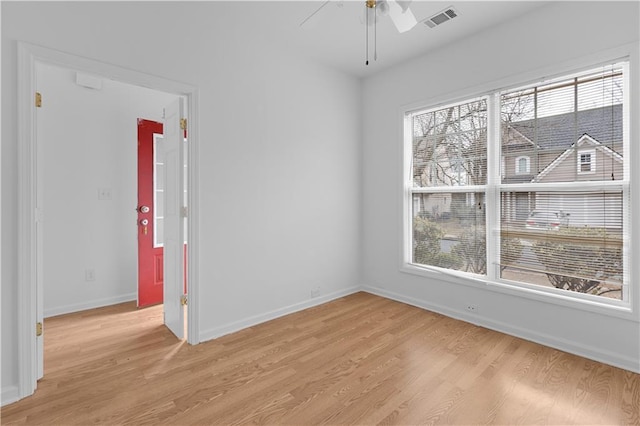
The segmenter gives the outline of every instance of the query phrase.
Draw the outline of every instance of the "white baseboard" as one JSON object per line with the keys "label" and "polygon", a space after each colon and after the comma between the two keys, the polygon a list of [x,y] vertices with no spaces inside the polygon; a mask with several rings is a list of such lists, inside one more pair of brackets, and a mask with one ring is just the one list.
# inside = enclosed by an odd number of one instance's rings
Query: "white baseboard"
{"label": "white baseboard", "polygon": [[17,386],[10,386],[2,388],[1,395],[0,406],[4,406],[10,404],[19,400],[19,390]]}
{"label": "white baseboard", "polygon": [[137,293],[129,293],[107,298],[91,300],[80,303],[57,307],[45,308],[44,313],[44,318],[91,309],[137,300]]}
{"label": "white baseboard", "polygon": [[225,325],[204,331],[200,333],[200,342],[204,342],[210,340],[262,323],[293,313],[315,306],[320,305],[339,298],[362,291],[361,286],[355,286],[349,288],[314,298],[262,314],[254,316],[238,321],[233,322]]}
{"label": "white baseboard", "polygon": [[363,286],[362,291],[404,303],[483,327],[489,329],[520,338],[593,360],[640,374],[640,366],[637,359],[632,358],[597,347],[588,346],[551,335],[519,327],[506,323],[492,320],[460,310],[454,309],[411,297],[406,296],[383,289],[369,286]]}

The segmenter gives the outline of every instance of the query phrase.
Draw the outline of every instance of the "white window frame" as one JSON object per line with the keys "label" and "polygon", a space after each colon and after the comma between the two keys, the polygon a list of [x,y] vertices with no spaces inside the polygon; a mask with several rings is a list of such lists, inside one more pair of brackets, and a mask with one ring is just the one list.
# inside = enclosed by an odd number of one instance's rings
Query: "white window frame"
{"label": "white window frame", "polygon": [[[582,149],[577,151],[577,174],[592,174],[596,173],[596,149]],[[582,156],[587,154],[590,156],[590,160],[588,164],[590,165],[590,169],[587,171],[582,171],[582,165],[587,163],[582,163]]]}
{"label": "white window frame", "polygon": [[[404,183],[404,208],[405,212],[403,223],[404,234],[403,261],[407,271],[412,272],[436,274],[450,274],[451,278],[461,277],[473,280],[481,280],[488,276],[464,271],[455,270],[428,265],[416,264],[412,262],[413,254],[412,224],[413,220],[413,200],[415,194],[430,194],[445,193],[449,194],[460,193],[474,193],[478,192],[485,193],[486,205],[493,201],[488,192],[489,182],[495,173],[490,172],[496,163],[488,157],[491,149],[488,142],[487,151],[487,183],[483,185],[451,186],[439,186],[419,188],[413,188],[412,159],[413,130],[412,123],[414,115],[428,111],[447,108],[466,103],[470,103],[485,100],[489,112],[492,108],[490,96],[481,96],[462,98],[456,101],[408,111],[404,113],[404,139],[405,143],[404,170],[407,177]],[[487,216],[485,226],[487,237],[490,231],[489,218],[490,210],[485,211]],[[491,131],[488,124],[487,142],[491,137]],[[487,275],[491,266],[487,263]],[[488,254],[490,248],[488,244],[486,248]]]}
{"label": "white window frame", "polygon": [[158,215],[158,209],[161,204],[158,200],[157,195],[158,191],[164,193],[163,189],[159,190],[156,185],[159,180],[157,166],[165,164],[158,162],[157,154],[158,150],[158,144],[164,139],[162,134],[153,133],[153,185],[152,183],[153,190],[153,234],[153,248],[163,248],[163,242],[158,240],[159,219],[163,221],[164,217]]}
{"label": "white window frame", "polygon": [[[517,156],[515,160],[515,173],[518,174],[526,174],[530,173],[530,157],[528,156]],[[523,171],[520,167],[520,164],[521,160],[525,160],[525,167]]]}
{"label": "white window frame", "polygon": [[[404,142],[402,176],[403,186],[402,195],[404,212],[402,222],[403,233],[400,271],[441,281],[475,287],[481,286],[491,291],[522,297],[625,318],[633,314],[632,306],[636,291],[631,280],[632,260],[635,246],[630,240],[633,233],[631,227],[632,206],[629,201],[630,185],[630,161],[633,154],[630,142],[630,64],[638,63],[627,56],[596,64],[585,64],[581,67],[584,72],[591,71],[600,65],[622,62],[625,88],[623,103],[623,142],[625,147],[623,180],[614,181],[572,182],[552,184],[544,183],[504,184],[502,180],[504,161],[500,146],[500,94],[523,85],[516,82],[502,89],[488,90],[479,96],[460,97],[459,101],[420,106],[416,105],[402,111],[403,127],[402,138]],[[625,261],[623,274],[624,286],[622,300],[610,299],[598,296],[520,282],[500,278],[500,215],[501,209],[500,198],[501,192],[526,191],[562,191],[571,190],[622,190],[624,203],[623,210],[630,213],[623,215]],[[446,107],[486,97],[488,110],[487,139],[487,184],[481,188],[471,187],[457,187],[413,188],[412,163],[412,149],[413,139],[412,116],[417,113]],[[412,263],[412,219],[413,194],[417,192],[433,193],[444,190],[450,192],[486,192],[487,272],[485,276],[449,269]],[[578,75],[580,71],[568,69],[557,74],[558,79],[565,79],[569,75]],[[541,78],[531,78],[532,86],[541,85]]]}

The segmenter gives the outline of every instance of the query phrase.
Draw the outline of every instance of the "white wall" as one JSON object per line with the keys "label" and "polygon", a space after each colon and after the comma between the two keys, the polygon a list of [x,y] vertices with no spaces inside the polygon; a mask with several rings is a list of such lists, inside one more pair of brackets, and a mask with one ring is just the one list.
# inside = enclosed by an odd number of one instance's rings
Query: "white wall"
{"label": "white wall", "polygon": [[[364,134],[363,139],[363,282],[367,290],[483,325],[640,372],[640,331],[637,313],[619,315],[581,309],[574,304],[565,305],[549,303],[544,299],[524,298],[521,292],[502,291],[480,283],[461,280],[445,281],[445,277],[424,277],[401,272],[402,158],[402,113],[407,105],[427,106],[435,102],[445,102],[514,84],[523,83],[522,78],[536,79],[581,65],[593,65],[596,58],[612,60],[605,51],[639,40],[639,10],[637,2],[558,2],[449,46],[367,79],[363,83]],[[632,165],[638,158],[638,106],[638,70],[634,68],[631,88],[632,98]],[[637,311],[639,305],[637,268],[634,274],[633,305]],[[615,54],[632,53],[637,67],[638,44],[622,49]],[[471,315],[463,309],[468,303],[479,306],[477,315]],[[634,203],[638,208],[638,190],[634,187]],[[632,267],[636,269],[638,244]],[[636,228],[633,240],[638,241]]]}
{"label": "white wall", "polygon": [[[162,121],[162,108],[178,96],[101,78],[102,88],[97,90],[76,85],[76,71],[38,63],[37,70],[37,88],[44,98],[43,107],[37,110],[38,139],[43,148],[43,225],[43,235],[44,317],[137,299],[137,214],[135,210],[137,203],[137,118]],[[112,199],[98,200],[98,188],[110,189]],[[95,280],[87,281],[84,274],[87,269],[93,269]]]}
{"label": "white wall", "polygon": [[[262,35],[235,19],[252,12],[248,3],[194,2],[104,2],[34,3],[2,2],[2,246],[2,378],[3,400],[11,394],[17,382],[17,337],[15,333],[17,260],[16,85],[16,39],[198,86],[200,103],[200,239],[200,313],[201,340],[355,290],[359,281],[360,81],[270,45]],[[321,297],[311,300],[309,292],[319,286]]]}

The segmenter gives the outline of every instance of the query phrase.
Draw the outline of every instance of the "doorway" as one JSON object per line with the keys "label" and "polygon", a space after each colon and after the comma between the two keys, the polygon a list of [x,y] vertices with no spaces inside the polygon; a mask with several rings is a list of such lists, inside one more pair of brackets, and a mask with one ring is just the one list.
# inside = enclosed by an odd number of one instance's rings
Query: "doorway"
{"label": "doorway", "polygon": [[[43,193],[43,264],[44,316],[49,317],[134,300],[141,306],[162,303],[162,186],[162,163],[154,156],[154,143],[162,132],[162,122],[147,120],[141,128],[140,115],[162,121],[162,107],[178,98],[174,95],[83,74],[70,69],[37,63],[36,72],[38,90],[45,99],[37,114],[37,138],[42,147]],[[143,203],[150,212],[151,224],[134,226],[145,214],[134,210]],[[140,280],[149,284],[141,294],[137,284]],[[155,180],[160,184],[159,188],[152,187]],[[142,256],[147,262],[136,261]]]}
{"label": "doorway", "polygon": [[[19,208],[21,219],[19,234],[22,243],[19,255],[19,303],[21,307],[18,318],[19,330],[19,398],[32,394],[37,385],[37,379],[42,376],[42,336],[33,337],[33,324],[42,322],[44,314],[43,273],[48,251],[43,246],[43,232],[46,228],[49,210],[45,197],[57,197],[59,205],[69,202],[75,202],[73,197],[67,198],[64,194],[46,187],[44,164],[55,165],[60,173],[66,170],[63,166],[50,161],[45,152],[45,147],[38,133],[38,112],[34,103],[21,101],[18,108],[20,150],[20,177]],[[120,82],[185,97],[188,101],[190,114],[189,122],[195,123],[196,93],[193,87],[102,63],[19,42],[18,91],[20,97],[33,100],[37,87],[37,67],[45,65],[54,65],[114,82]],[[95,182],[84,188],[89,195],[102,203],[95,211],[85,202],[73,210],[97,219],[92,213],[109,212],[109,205],[120,201],[120,194],[110,182],[96,186]],[[110,269],[95,268],[92,263],[85,261],[82,267],[77,266],[70,271],[82,277],[79,281],[87,288]],[[72,234],[91,234],[97,230],[111,229],[107,225],[109,220],[92,220],[89,226],[81,225],[70,217],[65,217],[66,222],[76,226]],[[189,310],[188,342],[192,344],[198,343],[197,305]],[[193,189],[197,184],[197,157],[192,154],[189,159],[190,180]],[[196,191],[190,189],[188,207],[192,217],[197,215]],[[197,274],[191,273],[190,278],[191,301],[197,299]],[[86,156],[81,155],[82,148],[69,154],[80,168]],[[43,105],[53,106],[57,99],[42,93]],[[67,173],[67,179],[84,180],[84,173]],[[197,132],[191,131],[191,143],[193,150],[197,149]],[[75,289],[63,292],[67,296],[85,291],[79,284]],[[197,252],[197,240],[191,239],[191,253]],[[75,124],[66,129],[69,133],[77,131]],[[74,303],[67,303],[65,309],[73,308]],[[190,270],[197,272],[197,267],[191,265]],[[130,211],[135,215],[135,203]],[[135,232],[135,218],[131,223]],[[64,243],[64,239],[56,239],[57,242]],[[195,230],[190,225],[189,234]],[[97,155],[98,160],[107,160]],[[89,133],[85,138],[92,138]]]}

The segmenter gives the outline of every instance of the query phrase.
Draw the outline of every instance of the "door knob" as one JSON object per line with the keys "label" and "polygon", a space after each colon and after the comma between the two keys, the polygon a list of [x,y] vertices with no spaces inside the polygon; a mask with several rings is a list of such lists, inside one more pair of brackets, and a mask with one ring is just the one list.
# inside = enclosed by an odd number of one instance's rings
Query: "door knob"
{"label": "door knob", "polygon": [[144,206],[144,205],[139,207],[139,212],[142,213],[149,213],[150,209],[148,206]]}

